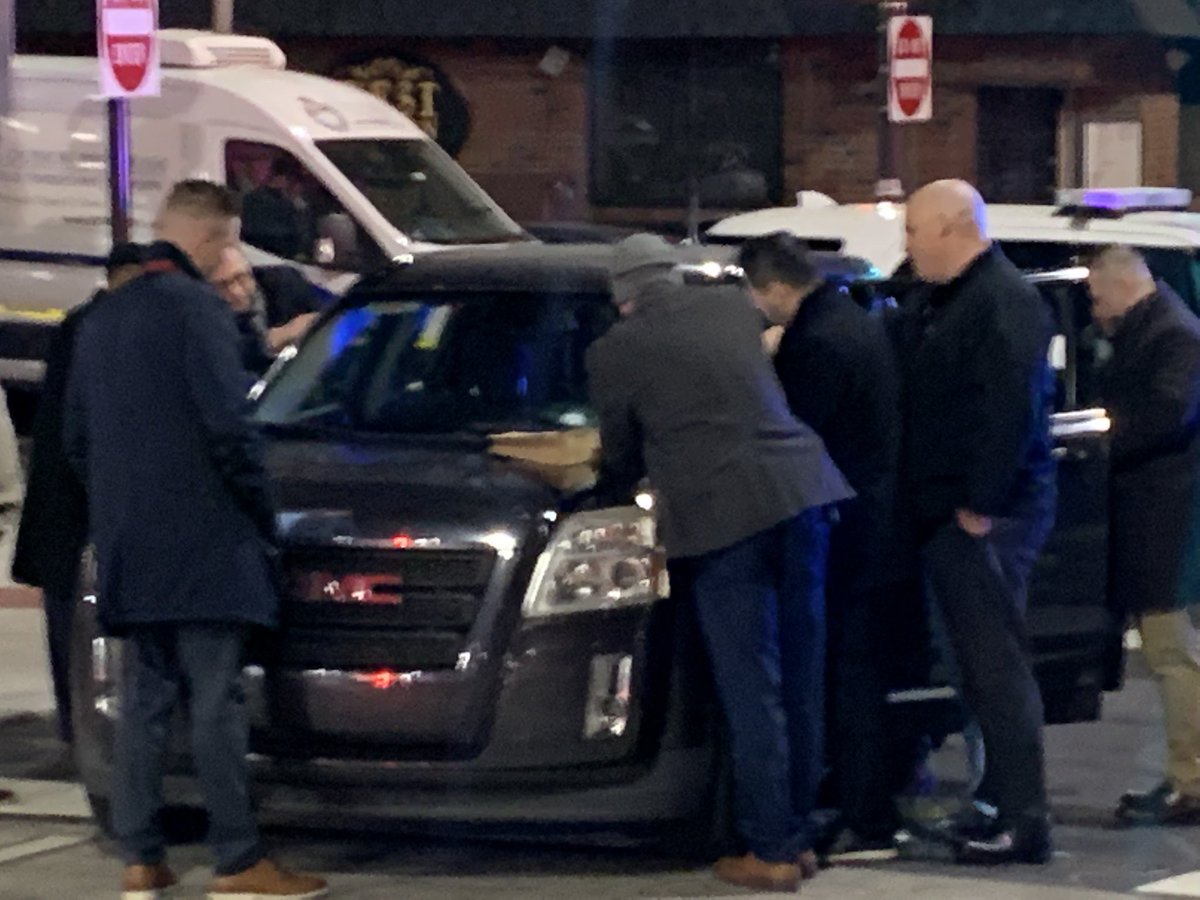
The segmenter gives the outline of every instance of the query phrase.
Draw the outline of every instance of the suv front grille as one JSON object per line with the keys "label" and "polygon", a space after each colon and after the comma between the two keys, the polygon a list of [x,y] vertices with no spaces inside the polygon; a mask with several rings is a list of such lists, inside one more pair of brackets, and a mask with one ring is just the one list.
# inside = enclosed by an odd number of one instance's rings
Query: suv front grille
{"label": "suv front grille", "polygon": [[339,669],[385,669],[402,670],[454,668],[481,609],[495,563],[495,552],[468,550],[368,550],[333,548],[291,550],[284,559],[288,583],[278,661],[288,667]]}

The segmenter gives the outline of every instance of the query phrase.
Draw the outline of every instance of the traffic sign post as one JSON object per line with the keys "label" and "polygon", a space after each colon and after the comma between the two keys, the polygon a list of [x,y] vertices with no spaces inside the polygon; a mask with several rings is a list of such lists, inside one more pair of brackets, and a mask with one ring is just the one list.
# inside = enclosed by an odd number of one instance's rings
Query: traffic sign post
{"label": "traffic sign post", "polygon": [[130,211],[132,207],[129,98],[160,95],[158,28],[158,0],[97,0],[97,33],[101,96],[108,97],[109,145],[110,220],[113,244],[128,241],[130,237]]}
{"label": "traffic sign post", "polygon": [[927,16],[895,16],[888,21],[888,47],[889,69],[888,116],[890,121],[896,123],[926,122],[932,118],[932,18]]}
{"label": "traffic sign post", "polygon": [[904,195],[900,174],[900,156],[901,146],[894,125],[889,116],[891,81],[889,30],[892,18],[908,15],[908,5],[907,0],[878,0],[878,74],[879,106],[877,115],[878,177],[876,184],[876,197],[880,200],[901,200]]}

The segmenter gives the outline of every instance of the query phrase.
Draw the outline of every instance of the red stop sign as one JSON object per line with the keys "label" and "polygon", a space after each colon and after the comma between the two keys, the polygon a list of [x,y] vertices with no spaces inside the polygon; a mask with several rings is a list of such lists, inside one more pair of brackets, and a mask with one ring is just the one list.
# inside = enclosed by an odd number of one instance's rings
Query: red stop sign
{"label": "red stop sign", "polygon": [[905,117],[915,117],[929,97],[932,83],[932,50],[930,36],[915,18],[907,18],[900,25],[893,38],[891,50],[891,89],[894,101]]}
{"label": "red stop sign", "polygon": [[99,29],[102,64],[107,69],[119,92],[136,93],[146,83],[154,55],[157,23],[157,0],[99,0]]}

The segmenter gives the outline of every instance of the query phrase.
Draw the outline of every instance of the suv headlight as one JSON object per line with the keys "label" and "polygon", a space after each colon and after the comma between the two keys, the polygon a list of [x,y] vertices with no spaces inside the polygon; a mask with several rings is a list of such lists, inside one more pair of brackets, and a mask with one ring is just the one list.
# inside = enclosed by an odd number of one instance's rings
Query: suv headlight
{"label": "suv headlight", "polygon": [[524,601],[523,611],[526,618],[541,618],[573,613],[595,611],[652,603],[668,594],[665,558],[657,544],[655,519],[651,513],[636,507],[622,507],[572,515],[559,526],[539,560]]}

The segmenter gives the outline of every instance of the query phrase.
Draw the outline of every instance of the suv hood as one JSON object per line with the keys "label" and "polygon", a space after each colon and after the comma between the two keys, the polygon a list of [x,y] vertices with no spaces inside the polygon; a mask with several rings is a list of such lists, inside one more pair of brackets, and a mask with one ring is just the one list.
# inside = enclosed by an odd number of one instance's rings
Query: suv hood
{"label": "suv hood", "polygon": [[554,487],[547,478],[518,463],[493,457],[478,448],[434,449],[403,444],[306,441],[270,439],[266,462],[276,490],[283,543],[290,545],[376,545],[466,547],[487,543],[489,535],[509,534],[523,545],[533,529],[547,520],[547,513],[562,511],[579,492]]}

